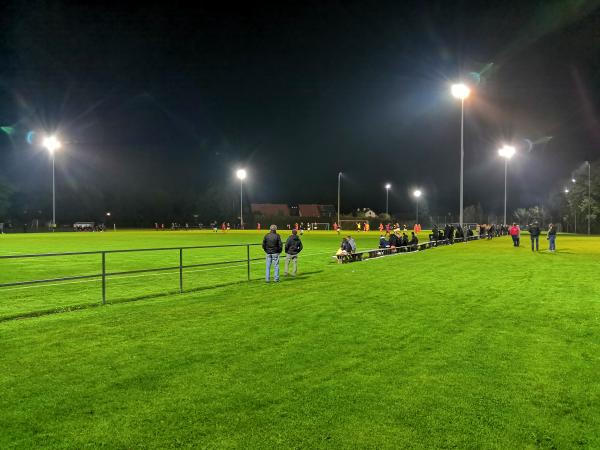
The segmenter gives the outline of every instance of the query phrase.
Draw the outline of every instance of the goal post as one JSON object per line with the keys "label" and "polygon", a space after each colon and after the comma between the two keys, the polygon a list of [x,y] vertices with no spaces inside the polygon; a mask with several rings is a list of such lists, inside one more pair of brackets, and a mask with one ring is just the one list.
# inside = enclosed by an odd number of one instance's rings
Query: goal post
{"label": "goal post", "polygon": [[368,224],[371,228],[370,220],[361,218],[360,219],[356,219],[342,219],[339,224],[342,231],[359,231],[359,227],[358,224],[360,224],[360,231],[364,231],[365,224]]}
{"label": "goal post", "polygon": [[330,229],[330,224],[328,223],[323,223],[315,222],[309,224],[311,228],[311,230],[325,230],[329,231]]}

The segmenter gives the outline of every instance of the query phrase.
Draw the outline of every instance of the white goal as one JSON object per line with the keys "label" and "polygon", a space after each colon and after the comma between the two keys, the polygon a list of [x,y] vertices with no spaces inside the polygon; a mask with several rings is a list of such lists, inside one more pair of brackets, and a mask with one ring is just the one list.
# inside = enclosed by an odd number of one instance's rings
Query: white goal
{"label": "white goal", "polygon": [[348,219],[344,219],[340,220],[340,226],[342,231],[352,232],[359,231],[359,223],[360,225],[360,231],[364,231],[365,227],[365,223],[371,225],[369,220],[365,219],[357,219],[352,220]]}
{"label": "white goal", "polygon": [[310,229],[313,230],[330,230],[330,224],[328,223],[310,223]]}

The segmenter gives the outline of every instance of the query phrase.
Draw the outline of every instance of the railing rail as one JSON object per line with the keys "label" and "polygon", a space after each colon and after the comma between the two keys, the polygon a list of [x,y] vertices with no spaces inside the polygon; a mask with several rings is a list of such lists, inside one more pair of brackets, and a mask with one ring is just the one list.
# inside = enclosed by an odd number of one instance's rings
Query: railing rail
{"label": "railing rail", "polygon": [[[250,247],[261,245],[259,244],[228,244],[224,245],[194,246],[167,247],[165,248],[152,248],[72,252],[52,253],[9,255],[0,256],[0,260],[7,259],[41,258],[50,257],[59,257],[85,255],[101,255],[101,273],[41,279],[10,282],[11,283],[0,283],[0,289],[6,287],[61,282],[66,281],[97,278],[101,279],[101,294],[102,304],[106,304],[106,285],[108,277],[124,275],[175,270],[179,270],[179,292],[184,293],[183,282],[183,269],[231,264],[247,263],[247,279],[250,280],[250,265],[252,261],[259,260],[263,258],[250,258]],[[173,266],[130,270],[111,272],[107,272],[106,255],[109,254],[143,252],[170,251],[175,251],[176,249],[179,253],[179,265]],[[242,259],[183,265],[184,250],[201,249],[230,248],[233,247],[246,248],[246,258]]]}

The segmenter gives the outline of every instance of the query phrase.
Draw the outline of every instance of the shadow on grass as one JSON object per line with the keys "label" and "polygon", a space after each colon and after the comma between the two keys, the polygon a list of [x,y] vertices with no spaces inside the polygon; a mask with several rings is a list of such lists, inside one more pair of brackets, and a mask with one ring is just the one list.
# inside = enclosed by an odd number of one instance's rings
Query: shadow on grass
{"label": "shadow on grass", "polygon": [[[264,279],[253,278],[249,280],[243,280],[234,282],[220,283],[194,288],[186,289],[182,292],[178,290],[171,290],[125,298],[111,300],[106,302],[106,305],[115,305],[172,296],[178,294],[187,294],[243,284],[256,285],[264,283]],[[105,306],[100,302],[93,302],[95,303],[78,304],[27,312],[4,316],[0,316],[0,323],[14,320],[18,320],[63,313],[95,308]],[[295,277],[287,277],[281,279],[286,282],[307,279],[314,275],[322,272],[322,270],[314,270],[316,271],[304,272]]]}

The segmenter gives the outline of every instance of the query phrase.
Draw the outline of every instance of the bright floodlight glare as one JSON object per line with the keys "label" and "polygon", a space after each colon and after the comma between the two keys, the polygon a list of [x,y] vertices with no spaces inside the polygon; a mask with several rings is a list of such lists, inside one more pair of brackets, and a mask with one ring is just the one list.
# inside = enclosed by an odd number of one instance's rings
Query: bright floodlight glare
{"label": "bright floodlight glare", "polygon": [[568,194],[569,193],[569,189],[567,188],[566,188],[563,190],[565,191],[563,192]]}
{"label": "bright floodlight glare", "polygon": [[571,179],[572,183],[576,183],[576,179],[574,178]]}
{"label": "bright floodlight glare", "polygon": [[61,148],[61,144],[59,140],[54,136],[49,136],[43,139],[43,146],[52,154],[56,150],[60,148]]}
{"label": "bright floodlight glare", "polygon": [[385,186],[385,188],[389,190],[390,188],[391,190],[391,184],[389,183],[388,182]]}
{"label": "bright floodlight glare", "polygon": [[500,149],[498,151],[499,155],[504,158],[509,159],[513,157],[516,152],[516,151],[515,147],[507,145],[505,145]]}
{"label": "bright floodlight glare", "polygon": [[451,90],[452,95],[456,98],[459,99],[463,100],[467,98],[470,94],[470,89],[467,85],[460,83],[452,85]]}
{"label": "bright floodlight glare", "polygon": [[108,212],[107,211],[106,216],[110,217],[111,216],[111,212]]}
{"label": "bright floodlight glare", "polygon": [[236,173],[238,179],[243,180],[246,178],[247,174],[246,170],[242,169],[238,169]]}
{"label": "bright floodlight glare", "polygon": [[413,195],[418,198],[418,196],[419,198],[422,194],[421,190],[418,190],[418,189],[413,192]]}

